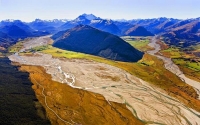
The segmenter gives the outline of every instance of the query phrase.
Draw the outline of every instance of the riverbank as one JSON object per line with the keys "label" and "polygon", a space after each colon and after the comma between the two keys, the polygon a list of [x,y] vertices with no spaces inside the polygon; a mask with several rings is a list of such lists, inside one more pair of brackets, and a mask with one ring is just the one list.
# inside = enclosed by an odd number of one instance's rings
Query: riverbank
{"label": "riverbank", "polygon": [[[194,88],[198,94],[199,96],[200,94],[200,82],[193,80],[185,76],[183,73],[175,63],[174,65],[174,62],[170,59],[172,58],[165,57],[161,55],[156,54],[161,50],[161,49],[160,45],[157,42],[157,41],[156,37],[154,37],[149,45],[150,46],[154,48],[155,48],[155,50],[151,50],[146,53],[148,53],[154,56],[158,57],[158,58],[163,60],[165,68],[176,75],[184,82],[193,87],[194,87]],[[200,96],[197,98],[200,99]]]}
{"label": "riverbank", "polygon": [[[184,124],[187,125],[198,123],[200,123],[200,119],[198,117],[199,113],[187,107],[179,102],[179,101],[168,95],[162,90],[156,87],[151,86],[146,82],[138,78],[133,76],[125,71],[116,67],[101,63],[89,60],[79,59],[63,59],[53,58],[51,55],[39,53],[34,54],[36,55],[28,56],[21,56],[18,59],[15,55],[8,57],[12,60],[31,67],[37,66],[41,66],[46,69],[41,73],[36,76],[36,81],[32,80],[34,82],[44,81],[45,82],[40,84],[45,86],[37,85],[37,89],[36,93],[40,91],[40,96],[42,96],[42,88],[44,87],[45,91],[45,95],[52,95],[46,98],[51,101],[47,102],[55,103],[61,105],[67,105],[71,102],[64,102],[67,101],[63,98],[66,94],[64,93],[69,86],[67,82],[65,82],[66,77],[65,77],[64,73],[73,74],[75,77],[76,81],[72,89],[80,88],[79,91],[85,91],[85,90],[103,95],[107,101],[107,104],[114,102],[125,104],[128,109],[132,112],[131,116],[136,118],[144,122],[144,123],[153,124],[157,123],[162,124],[175,125],[173,124],[180,125]],[[44,77],[41,77],[45,72],[51,75],[52,79],[58,82],[57,85],[51,88],[48,88],[51,82],[44,80]],[[32,69],[30,72],[32,76],[38,74]],[[63,116],[63,119],[69,122],[70,120],[67,116]],[[64,110],[60,108],[53,111],[61,112]],[[83,102],[87,105],[91,105],[88,102]],[[70,97],[66,97],[66,99],[71,98],[69,99],[75,101]],[[89,113],[91,110],[84,110]],[[41,101],[45,101],[44,96]],[[51,103],[50,108],[54,108]],[[81,111],[76,111],[81,114]],[[57,97],[52,98],[53,95]],[[52,114],[52,110],[51,112],[47,114]],[[60,87],[59,91],[56,90]],[[55,88],[55,93],[50,91],[54,91]],[[56,119],[56,116],[52,117]],[[104,109],[102,106],[103,110],[108,110]],[[94,117],[89,117],[92,119]],[[59,116],[62,116],[61,113]],[[172,106],[173,108],[169,108]]]}

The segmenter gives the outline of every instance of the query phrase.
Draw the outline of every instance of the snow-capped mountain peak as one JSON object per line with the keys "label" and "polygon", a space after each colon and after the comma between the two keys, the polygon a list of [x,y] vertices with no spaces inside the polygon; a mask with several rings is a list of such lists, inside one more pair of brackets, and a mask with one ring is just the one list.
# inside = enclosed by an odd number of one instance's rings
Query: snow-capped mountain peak
{"label": "snow-capped mountain peak", "polygon": [[89,20],[93,20],[99,18],[92,14],[81,14],[83,15],[79,15],[82,16]]}

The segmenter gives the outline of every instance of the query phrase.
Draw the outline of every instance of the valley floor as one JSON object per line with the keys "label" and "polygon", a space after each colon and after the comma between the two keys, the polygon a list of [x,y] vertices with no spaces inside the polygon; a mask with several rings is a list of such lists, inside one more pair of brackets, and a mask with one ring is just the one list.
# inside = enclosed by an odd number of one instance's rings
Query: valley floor
{"label": "valley floor", "polygon": [[[112,106],[113,102],[124,104],[132,113],[135,121],[139,120],[143,124],[154,125],[158,124],[167,125],[200,125],[200,113],[188,107],[177,99],[168,95],[165,91],[143,80],[132,75],[124,70],[107,64],[94,61],[86,59],[77,59],[57,58],[53,58],[52,55],[42,53],[38,52],[32,54],[26,55],[21,55],[17,52],[9,57],[11,61],[20,63],[21,65],[36,66],[40,66],[44,68],[46,73],[50,74],[53,80],[59,82],[61,87],[66,87],[63,85],[68,85],[75,89],[80,89],[84,91],[87,91],[100,94],[104,96],[107,104],[108,105]],[[80,123],[80,120],[76,121],[71,117],[67,117],[67,114],[61,114],[62,110],[58,107],[65,107],[65,103],[61,101],[65,99],[65,96],[59,94],[59,91],[54,92],[52,88],[48,88],[49,84],[45,83],[41,83],[44,84],[43,89],[44,93],[39,92],[35,92],[41,96],[45,94],[48,97],[46,98],[51,100],[54,105],[48,106],[58,113],[60,118],[64,119],[72,124],[75,123]],[[43,37],[38,39],[34,40],[39,45],[45,43],[49,43],[44,41],[49,39]],[[81,115],[82,114],[89,119],[87,115],[83,114],[80,110],[72,109],[76,112]],[[34,75],[32,70],[24,68],[24,70],[28,71]],[[92,112],[83,107],[86,113]],[[26,48],[21,49],[21,52],[31,48]],[[100,111],[104,111],[108,109],[101,109],[105,107],[101,107]],[[133,124],[133,122],[127,122],[123,124]],[[65,122],[59,121],[60,124],[65,124]],[[40,98],[43,103],[45,98]],[[86,105],[90,105],[91,102],[87,102]],[[86,120],[81,124],[86,124],[87,122]],[[127,119],[131,119],[129,117],[123,116]],[[52,119],[56,119],[56,116],[53,116]],[[59,88],[60,92],[64,90]],[[105,118],[109,113],[104,115]],[[55,107],[55,104],[60,106]],[[115,124],[121,124],[117,122],[116,122]],[[24,44],[28,46],[28,43]],[[57,87],[60,85],[58,83]],[[53,113],[49,111],[48,113]],[[53,122],[55,124],[57,123]]]}
{"label": "valley floor", "polygon": [[[156,37],[154,37],[149,45],[150,46],[156,49],[154,50],[148,51],[148,53],[154,56],[158,57],[158,58],[163,60],[165,68],[176,75],[183,81],[191,86],[195,88],[195,89],[198,94],[199,96],[200,94],[200,82],[196,81],[185,76],[183,73],[175,63],[174,65],[174,62],[170,59],[172,58],[168,58],[164,56],[161,55],[163,54],[159,55],[157,54],[161,49],[159,44],[155,43],[157,42]],[[200,97],[199,98],[200,100]]]}

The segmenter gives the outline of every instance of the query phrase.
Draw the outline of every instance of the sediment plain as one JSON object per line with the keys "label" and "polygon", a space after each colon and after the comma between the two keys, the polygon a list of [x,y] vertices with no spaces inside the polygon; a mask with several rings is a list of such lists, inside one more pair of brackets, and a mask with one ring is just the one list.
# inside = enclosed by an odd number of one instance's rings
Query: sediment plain
{"label": "sediment plain", "polygon": [[[52,80],[58,82],[54,89],[59,88],[59,91],[54,91],[47,87],[51,85],[47,82],[41,84],[47,84],[42,87],[36,82],[39,78],[35,80],[35,83],[33,87],[39,95],[43,97],[40,97],[43,102],[47,99],[47,103],[51,101],[51,102],[55,104],[51,106],[54,111],[58,113],[64,110],[58,106],[54,106],[56,104],[60,105],[63,98],[62,91],[66,90],[67,91],[65,87],[71,87],[71,89],[75,89],[78,91],[87,91],[100,94],[104,96],[106,103],[112,106],[113,102],[125,105],[132,113],[132,117],[140,120],[143,124],[154,125],[158,124],[171,125],[200,125],[200,113],[186,106],[176,99],[170,96],[164,91],[146,82],[141,79],[134,76],[123,70],[113,66],[106,64],[84,59],[78,59],[54,58],[50,55],[36,52],[29,56],[24,56],[17,53],[13,55],[9,56],[11,61],[20,63],[20,65],[33,66],[38,66],[43,67],[45,72],[51,76]],[[66,120],[72,124],[73,119],[70,120],[71,117],[65,118],[66,116],[61,113],[59,117]],[[30,72],[32,81],[33,81],[34,69],[26,68],[23,70]],[[35,41],[38,46],[42,43],[43,38],[37,39]],[[66,124],[61,120],[56,122],[54,120],[52,123]],[[86,121],[82,123],[80,122],[76,122],[82,120],[78,119],[75,123],[86,124]],[[77,98],[71,98],[69,96],[65,99],[70,98],[70,102]],[[80,115],[83,113],[79,110],[76,110]],[[129,122],[125,124],[134,124],[134,122]],[[92,119],[96,116],[88,116]],[[29,48],[24,48],[21,52]],[[43,98],[45,94],[48,98]],[[84,112],[90,112],[88,109]],[[92,102],[89,100],[88,105]],[[55,117],[59,118],[55,114],[54,118]],[[54,93],[57,96],[53,96]],[[49,113],[53,113],[51,110]],[[117,121],[116,124],[120,124]],[[61,88],[57,86],[62,86]]]}

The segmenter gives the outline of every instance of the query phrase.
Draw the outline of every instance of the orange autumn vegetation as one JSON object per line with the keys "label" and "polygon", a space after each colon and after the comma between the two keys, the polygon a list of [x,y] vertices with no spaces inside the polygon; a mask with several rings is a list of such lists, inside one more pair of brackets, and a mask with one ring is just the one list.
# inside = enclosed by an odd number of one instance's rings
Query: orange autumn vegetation
{"label": "orange autumn vegetation", "polygon": [[[32,88],[33,88],[38,99],[45,109],[48,117],[53,125],[62,125],[69,124],[66,122],[70,122],[71,124],[94,125],[131,125],[144,125],[144,123],[133,116],[133,114],[128,110],[124,104],[114,103],[116,102],[110,102],[106,101],[102,95],[90,92],[84,90],[76,89],[71,87],[66,84],[59,83],[51,80],[51,76],[45,72],[45,71],[42,67],[32,66],[21,66],[20,71],[26,71],[30,73],[30,78],[33,84]],[[48,107],[55,111],[57,115],[61,117],[64,121],[60,120]],[[44,95],[46,96],[47,105],[46,107]],[[43,90],[44,87],[44,92]]]}
{"label": "orange autumn vegetation", "polygon": [[182,70],[184,74],[189,78],[197,81],[200,82],[200,71],[195,71],[183,66],[179,65],[178,65],[181,70],[181,72]]}
{"label": "orange autumn vegetation", "polygon": [[170,47],[168,45],[163,42],[162,43],[159,39],[159,41],[155,42],[160,45],[162,51],[163,50],[168,49]]}

